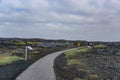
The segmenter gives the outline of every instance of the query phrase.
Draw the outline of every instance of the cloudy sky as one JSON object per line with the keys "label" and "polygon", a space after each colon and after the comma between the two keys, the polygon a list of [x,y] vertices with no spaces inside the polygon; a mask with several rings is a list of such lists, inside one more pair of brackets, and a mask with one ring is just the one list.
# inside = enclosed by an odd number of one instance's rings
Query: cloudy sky
{"label": "cloudy sky", "polygon": [[31,38],[36,38],[55,39],[61,39],[80,40],[88,40],[107,41],[120,41],[120,0],[0,0],[0,37],[12,37]]}

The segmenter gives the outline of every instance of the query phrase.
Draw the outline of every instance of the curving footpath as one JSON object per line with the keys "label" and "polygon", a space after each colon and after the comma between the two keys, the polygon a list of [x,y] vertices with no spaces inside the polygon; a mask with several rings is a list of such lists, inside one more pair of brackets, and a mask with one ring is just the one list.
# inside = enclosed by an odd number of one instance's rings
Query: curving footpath
{"label": "curving footpath", "polygon": [[42,58],[36,62],[27,69],[21,74],[15,79],[17,80],[56,80],[56,79],[53,67],[54,61],[56,57],[65,52],[76,49],[78,48],[73,48],[75,49],[71,49],[57,52],[50,54]]}

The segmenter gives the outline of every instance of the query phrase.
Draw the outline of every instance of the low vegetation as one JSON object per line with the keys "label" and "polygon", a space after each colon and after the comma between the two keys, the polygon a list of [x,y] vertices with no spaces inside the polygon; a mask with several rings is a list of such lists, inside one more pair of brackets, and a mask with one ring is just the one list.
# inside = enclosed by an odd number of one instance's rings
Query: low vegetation
{"label": "low vegetation", "polygon": [[63,54],[56,58],[54,67],[55,69],[56,75],[56,79],[59,80],[120,80],[120,72],[119,74],[120,70],[120,46],[118,45],[112,45],[114,44],[108,45],[99,44],[94,46],[93,47],[93,48],[88,47],[82,48],[75,50],[67,52]]}
{"label": "low vegetation", "polygon": [[67,59],[81,52],[83,52],[83,53],[87,52],[92,48],[86,48],[88,47],[84,48],[83,48],[75,50],[70,51],[63,53],[65,54]]}
{"label": "low vegetation", "polygon": [[70,65],[77,64],[75,65],[80,64],[81,64],[81,61],[77,58],[80,52],[81,53],[85,53],[90,51],[92,49],[90,48],[86,48],[88,47],[84,48],[83,48],[75,50],[69,51],[65,53],[64,53],[67,60],[67,64]]}
{"label": "low vegetation", "polygon": [[[95,45],[94,48],[90,47],[86,47],[75,50],[69,51],[64,53],[64,55],[61,55],[61,59],[59,56],[57,60],[56,58],[55,65],[55,70],[56,72],[57,80],[101,80],[101,75],[97,72],[98,68],[96,66],[97,62],[94,58],[94,57],[99,56],[101,55],[93,54],[92,53],[95,49],[99,50],[97,49],[102,49],[107,47],[108,46],[101,44],[97,44],[99,45]],[[60,63],[62,64],[59,64]]]}
{"label": "low vegetation", "polygon": [[96,45],[94,47],[95,49],[99,49],[107,47],[108,46],[101,44]]}
{"label": "low vegetation", "polygon": [[4,65],[12,63],[16,61],[22,60],[24,59],[16,56],[3,55],[0,55],[0,65]]}
{"label": "low vegetation", "polygon": [[27,45],[25,44],[30,45],[36,45],[40,44],[40,42],[28,41],[26,42],[22,41],[18,41],[20,42],[16,42],[13,44],[20,45]]}

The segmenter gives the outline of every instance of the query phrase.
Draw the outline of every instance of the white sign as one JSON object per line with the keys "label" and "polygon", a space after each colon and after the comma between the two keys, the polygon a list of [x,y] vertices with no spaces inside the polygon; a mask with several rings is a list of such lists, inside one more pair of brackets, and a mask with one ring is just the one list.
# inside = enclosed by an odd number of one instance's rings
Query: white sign
{"label": "white sign", "polygon": [[32,50],[34,49],[30,46],[27,46],[27,49]]}

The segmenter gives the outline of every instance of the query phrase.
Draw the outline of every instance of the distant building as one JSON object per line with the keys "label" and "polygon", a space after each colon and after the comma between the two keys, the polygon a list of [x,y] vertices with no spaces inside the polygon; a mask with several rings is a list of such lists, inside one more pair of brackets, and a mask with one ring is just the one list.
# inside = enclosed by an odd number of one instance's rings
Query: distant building
{"label": "distant building", "polygon": [[57,45],[53,42],[40,42],[42,43],[38,44],[38,46],[45,47],[55,47]]}
{"label": "distant building", "polygon": [[66,44],[66,42],[42,42],[37,46],[46,47],[51,47],[62,46],[60,47],[65,46],[73,46],[75,44],[73,43]]}

